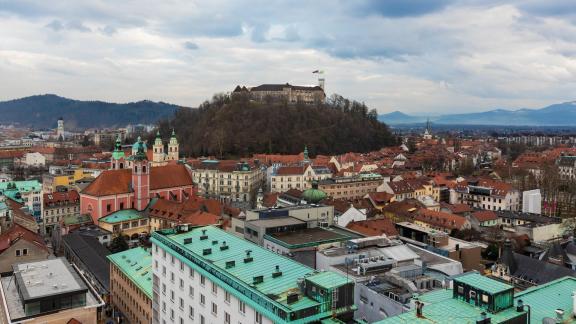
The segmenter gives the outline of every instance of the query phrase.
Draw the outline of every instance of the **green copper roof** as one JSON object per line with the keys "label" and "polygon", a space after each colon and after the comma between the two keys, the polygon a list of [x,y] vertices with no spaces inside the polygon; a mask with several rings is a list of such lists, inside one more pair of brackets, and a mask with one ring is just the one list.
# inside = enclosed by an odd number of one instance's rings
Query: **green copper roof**
{"label": "green copper roof", "polygon": [[311,203],[317,203],[326,198],[327,194],[323,191],[319,189],[318,190],[318,185],[317,181],[312,183],[312,188],[306,190],[302,193],[302,197],[306,202]]}
{"label": "green copper roof", "polygon": [[516,303],[521,298],[525,305],[529,305],[531,309],[531,323],[541,323],[545,317],[555,317],[554,309],[560,309],[564,310],[564,321],[561,323],[576,323],[576,320],[570,315],[574,312],[572,295],[576,288],[576,278],[572,277],[564,277],[545,284],[533,287],[515,295],[515,299]]}
{"label": "green copper roof", "polygon": [[[461,300],[453,298],[453,290],[441,289],[420,296],[419,300],[425,303],[423,310],[423,316],[419,318],[414,310],[376,322],[374,324],[409,323],[442,323],[475,324],[481,317],[481,313],[487,310],[473,305]],[[515,307],[511,307],[497,313],[487,313],[493,323],[501,323],[518,316],[522,313],[517,312]]]}
{"label": "green copper roof", "polygon": [[107,256],[109,260],[119,268],[124,274],[128,278],[142,291],[151,299],[152,297],[152,257],[149,251],[141,247],[131,249]]}
{"label": "green copper roof", "polygon": [[9,190],[9,186],[15,185],[17,190],[22,192],[39,191],[40,191],[42,186],[40,182],[36,180],[28,180],[26,181],[16,181],[4,182],[0,183],[0,191]]}
{"label": "green copper roof", "polygon": [[478,273],[471,273],[466,275],[458,277],[453,280],[456,282],[460,282],[480,289],[488,293],[492,294],[496,294],[507,291],[513,289],[513,286],[485,277]]}
{"label": "green copper roof", "polygon": [[345,277],[334,272],[328,271],[324,271],[326,272],[321,272],[313,275],[307,278],[311,282],[321,287],[329,289],[336,288],[344,285],[353,281]]}
{"label": "green copper roof", "polygon": [[145,217],[140,213],[140,212],[134,209],[127,209],[123,210],[120,210],[113,213],[109,215],[103,217],[99,219],[99,222],[103,222],[112,224],[122,222],[140,219]]}
{"label": "green copper roof", "polygon": [[[276,322],[289,322],[279,318],[277,310],[281,310],[287,313],[316,307],[315,316],[319,316],[316,320],[330,316],[329,310],[331,303],[327,299],[321,302],[312,299],[302,294],[298,285],[299,280],[316,280],[328,289],[341,286],[347,282],[345,277],[334,273],[318,272],[311,268],[268,250],[213,226],[193,228],[186,232],[178,233],[174,230],[166,230],[153,233],[152,242],[169,251],[181,251],[174,255],[190,265],[202,274],[209,276],[211,280],[218,280],[223,287],[228,286],[227,290],[270,318],[276,319]],[[287,298],[289,294],[299,294],[298,300],[289,304]],[[274,276],[276,269],[282,273],[278,276]],[[247,250],[252,260],[245,262],[248,254]],[[271,311],[269,307],[276,307],[276,312]],[[258,282],[259,275],[263,281]],[[241,285],[236,288],[232,285]],[[262,302],[268,306],[262,306]],[[234,265],[230,266],[233,261]]]}

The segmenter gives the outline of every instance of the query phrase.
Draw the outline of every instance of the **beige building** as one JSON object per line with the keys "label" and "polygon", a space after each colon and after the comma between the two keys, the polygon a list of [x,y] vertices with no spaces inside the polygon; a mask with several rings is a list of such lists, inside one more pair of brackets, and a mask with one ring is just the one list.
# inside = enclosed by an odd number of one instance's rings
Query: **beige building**
{"label": "beige building", "polygon": [[265,173],[259,164],[237,161],[202,160],[191,163],[193,168],[192,173],[193,182],[197,184],[199,195],[235,201],[252,201],[263,184],[265,179]]}
{"label": "beige building", "polygon": [[50,253],[41,236],[29,230],[18,224],[14,224],[11,228],[4,232],[0,237],[0,273],[8,273],[12,271],[12,264],[19,263],[45,260],[49,257]]}
{"label": "beige building", "polygon": [[349,177],[337,177],[320,181],[318,188],[326,193],[330,197],[337,199],[342,199],[351,200],[363,198],[365,196],[369,193],[376,192],[378,187],[381,185],[383,180],[381,176],[377,174],[360,174],[359,176]]}
{"label": "beige building", "polygon": [[271,177],[270,192],[284,192],[292,189],[305,190],[311,188],[313,181],[320,181],[332,178],[332,171],[328,168],[324,166],[314,166],[310,164],[305,164],[297,166],[280,166],[272,173]]}
{"label": "beige building", "polygon": [[110,302],[114,309],[115,319],[121,319],[126,320],[130,323],[152,323],[152,257],[150,251],[140,247],[131,249],[108,256],[110,263]]}
{"label": "beige building", "polygon": [[51,234],[51,233],[55,226],[59,224],[60,220],[65,217],[79,215],[80,209],[80,198],[78,192],[75,190],[70,190],[66,192],[61,192],[45,193],[43,199],[44,208],[43,209],[44,216],[43,217],[44,224],[47,234]]}

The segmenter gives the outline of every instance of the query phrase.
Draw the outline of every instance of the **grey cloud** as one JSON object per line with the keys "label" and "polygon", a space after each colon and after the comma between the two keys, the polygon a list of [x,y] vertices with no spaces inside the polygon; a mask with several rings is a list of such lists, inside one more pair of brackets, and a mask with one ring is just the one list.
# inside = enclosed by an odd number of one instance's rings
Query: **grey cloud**
{"label": "grey cloud", "polygon": [[99,29],[102,34],[109,36],[111,36],[117,33],[117,29],[115,27],[108,25],[105,26]]}
{"label": "grey cloud", "polygon": [[45,27],[53,30],[54,31],[59,32],[63,30],[69,30],[83,32],[91,32],[91,29],[85,26],[82,22],[76,21],[72,21],[64,23],[61,21],[57,19],[55,19],[46,25]]}
{"label": "grey cloud", "polygon": [[189,41],[185,41],[183,45],[184,48],[190,50],[195,50],[199,49],[199,47],[196,43]]}
{"label": "grey cloud", "polygon": [[45,27],[51,29],[55,31],[59,31],[65,28],[62,22],[58,20],[53,20],[53,21],[46,25]]}

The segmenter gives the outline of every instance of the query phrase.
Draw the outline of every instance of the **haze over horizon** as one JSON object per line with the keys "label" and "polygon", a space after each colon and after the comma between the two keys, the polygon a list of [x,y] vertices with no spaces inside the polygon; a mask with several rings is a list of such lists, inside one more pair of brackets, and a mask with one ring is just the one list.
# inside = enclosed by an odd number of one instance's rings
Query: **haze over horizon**
{"label": "haze over horizon", "polygon": [[382,113],[397,111],[417,115],[476,112],[500,108],[506,109],[539,108],[552,104],[574,100],[576,66],[576,6],[560,0],[549,1],[411,0],[337,2],[331,1],[302,2],[264,1],[234,2],[223,1],[199,2],[183,1],[161,2],[146,1],[117,3],[92,0],[79,2],[26,0],[22,1],[0,0],[0,101],[40,94],[52,93],[72,99],[127,102],[147,99],[194,107],[215,93],[230,91],[237,85],[255,85],[267,83],[315,84],[316,78],[311,72],[317,69],[325,70],[327,94],[337,93],[349,98],[365,102]]}

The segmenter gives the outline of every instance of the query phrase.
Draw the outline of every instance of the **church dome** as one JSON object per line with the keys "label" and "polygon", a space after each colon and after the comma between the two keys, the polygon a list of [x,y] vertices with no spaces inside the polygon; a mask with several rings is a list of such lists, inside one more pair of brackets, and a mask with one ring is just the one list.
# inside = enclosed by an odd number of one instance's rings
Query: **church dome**
{"label": "church dome", "polygon": [[314,181],[312,184],[312,188],[305,190],[302,195],[303,200],[304,200],[308,203],[314,204],[319,202],[327,197],[327,194],[321,190],[318,189],[318,182]]}

